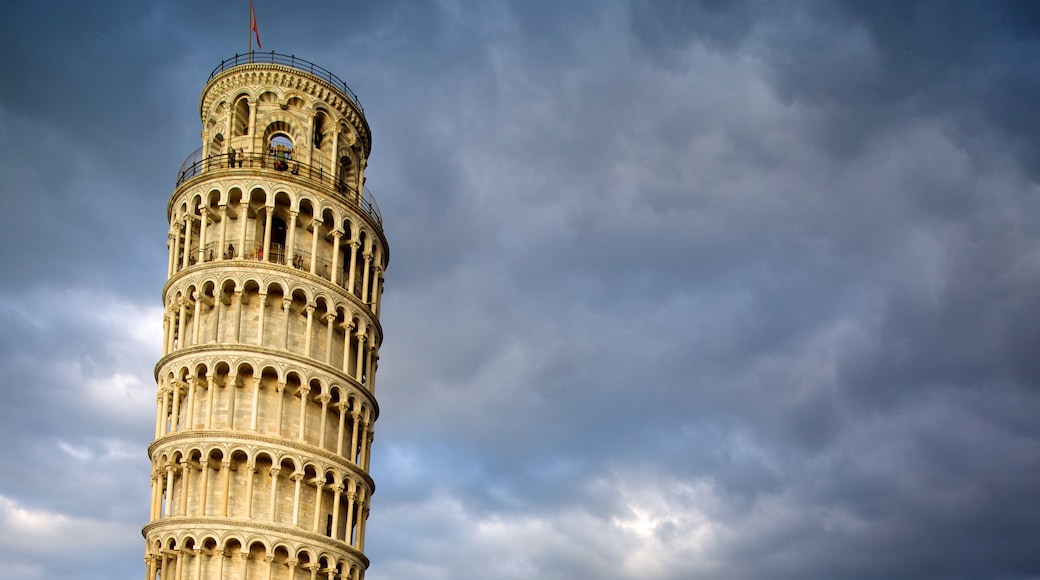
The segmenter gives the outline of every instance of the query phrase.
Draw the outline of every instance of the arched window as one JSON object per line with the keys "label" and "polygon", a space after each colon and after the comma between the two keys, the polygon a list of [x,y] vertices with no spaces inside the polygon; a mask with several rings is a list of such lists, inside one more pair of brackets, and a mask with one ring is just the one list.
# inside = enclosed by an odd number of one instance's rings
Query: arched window
{"label": "arched window", "polygon": [[236,101],[233,113],[232,136],[236,136],[247,135],[250,115],[248,97],[242,96]]}
{"label": "arched window", "polygon": [[314,119],[313,144],[316,149],[320,149],[327,130],[326,125],[326,117],[324,112],[318,111]]}
{"label": "arched window", "polygon": [[351,158],[345,155],[340,158],[338,175],[339,181],[338,188],[341,193],[345,193],[352,182],[353,172],[353,166]]}
{"label": "arched window", "polygon": [[293,145],[291,140],[287,135],[280,133],[276,133],[271,138],[269,142],[269,154],[274,158],[274,168],[279,171],[286,171],[289,167],[289,163],[292,159],[292,155]]}

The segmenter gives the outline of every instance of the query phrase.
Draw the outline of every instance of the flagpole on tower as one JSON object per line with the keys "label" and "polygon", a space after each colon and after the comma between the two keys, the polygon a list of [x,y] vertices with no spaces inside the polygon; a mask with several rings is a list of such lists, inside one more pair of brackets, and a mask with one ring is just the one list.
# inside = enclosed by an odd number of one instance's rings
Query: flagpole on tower
{"label": "flagpole on tower", "polygon": [[249,19],[249,62],[253,62],[253,57],[252,40],[255,33],[258,48],[262,48],[259,36],[255,13],[252,0],[250,0],[249,5],[250,16]]}

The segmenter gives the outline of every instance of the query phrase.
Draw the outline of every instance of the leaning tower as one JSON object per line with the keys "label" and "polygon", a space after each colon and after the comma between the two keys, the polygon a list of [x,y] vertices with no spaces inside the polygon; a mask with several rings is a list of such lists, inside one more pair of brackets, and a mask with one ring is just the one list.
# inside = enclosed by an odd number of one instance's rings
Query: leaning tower
{"label": "leaning tower", "polygon": [[182,165],[166,211],[170,220],[168,278],[162,293],[165,308],[162,356],[154,370],[158,387],[155,439],[148,449],[152,467],[150,521],[145,527],[147,580],[359,580],[369,564],[364,552],[365,528],[374,484],[368,472],[374,423],[379,411],[373,392],[382,330],[378,321],[384,269],[389,257],[380,214],[363,176],[372,143],[369,128],[356,95],[337,76],[310,62],[274,53],[255,53],[226,60],[214,69],[200,96],[202,146]]}

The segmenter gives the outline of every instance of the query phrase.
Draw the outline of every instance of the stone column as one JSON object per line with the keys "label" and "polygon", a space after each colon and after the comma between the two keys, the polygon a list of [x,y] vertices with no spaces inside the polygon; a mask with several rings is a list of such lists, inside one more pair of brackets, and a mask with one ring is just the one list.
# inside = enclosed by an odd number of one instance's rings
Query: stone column
{"label": "stone column", "polygon": [[167,345],[166,352],[167,354],[175,350],[176,323],[177,324],[175,311],[172,306],[167,311],[167,315],[169,319],[170,323],[168,328],[169,332],[167,339]]}
{"label": "stone column", "polygon": [[[342,370],[344,374],[349,374],[349,366],[350,358],[349,356],[351,339],[353,334],[354,325],[352,320],[347,320],[342,326],[344,333],[344,341]],[[348,312],[347,317],[351,316]]]}
{"label": "stone column", "polygon": [[206,261],[205,250],[205,246],[207,242],[208,212],[208,207],[200,207],[201,218],[200,221],[199,249],[197,258],[197,262],[201,264]]}
{"label": "stone column", "polygon": [[284,404],[284,391],[286,386],[286,382],[279,382],[276,387],[277,395],[276,418],[276,427],[275,432],[277,436],[282,437],[283,410]]}
{"label": "stone column", "polygon": [[267,296],[267,292],[261,292],[259,295],[259,308],[258,321],[257,344],[259,346],[263,346],[264,342],[264,338],[265,308]]}
{"label": "stone column", "polygon": [[252,379],[253,383],[253,392],[252,407],[250,425],[250,430],[257,431],[260,390],[260,378],[254,375]]}
{"label": "stone column", "polygon": [[168,278],[172,276],[174,272],[176,242],[174,236],[175,229],[172,226],[168,235],[168,241],[167,245],[168,249],[168,272],[167,274]]}
{"label": "stone column", "polygon": [[162,404],[160,430],[160,435],[165,435],[168,433],[169,417],[169,402],[171,387],[165,386],[161,389],[162,397]]}
{"label": "stone column", "polygon": [[183,229],[183,224],[179,222],[173,225],[173,243],[172,260],[173,268],[171,272],[171,275],[177,271],[179,271],[179,263],[177,259],[180,253],[181,237],[181,233]]}
{"label": "stone column", "polygon": [[290,477],[295,483],[294,500],[292,514],[292,525],[297,526],[299,525],[299,513],[301,490],[301,483],[304,476],[303,472],[295,472]]}
{"label": "stone column", "polygon": [[274,205],[272,204],[266,206],[266,216],[264,232],[263,249],[263,254],[262,259],[267,262],[271,261],[270,255],[271,236],[274,213]]}
{"label": "stone column", "polygon": [[182,262],[181,269],[188,267],[190,262],[191,244],[191,240],[193,232],[192,219],[190,214],[185,214],[184,219],[184,248],[182,254]]}
{"label": "stone column", "polygon": [[282,303],[283,313],[284,311],[283,320],[283,328],[284,330],[282,338],[281,345],[284,350],[288,350],[289,327],[290,321],[290,309],[292,302],[291,298],[283,298]]}
{"label": "stone column", "polygon": [[215,557],[217,558],[217,572],[215,576],[218,580],[223,578],[224,559],[225,553],[224,549],[221,548],[214,550]]}
{"label": "stone column", "polygon": [[201,302],[199,293],[194,290],[191,297],[194,303],[193,323],[192,342],[192,346],[199,344],[200,328],[200,324]]}
{"label": "stone column", "polygon": [[348,291],[361,299],[361,296],[357,296],[355,289],[356,277],[356,260],[358,251],[360,247],[360,243],[356,240],[352,240],[350,243],[351,251],[350,266],[348,280]]}
{"label": "stone column", "polygon": [[205,517],[206,515],[208,501],[208,489],[211,469],[209,463],[210,459],[208,456],[200,460],[200,469],[202,472],[202,480],[200,492],[200,504],[199,517]]}
{"label": "stone column", "polygon": [[348,486],[347,493],[347,515],[345,524],[345,538],[342,540],[350,545],[353,545],[351,534],[352,526],[353,528],[355,498],[357,497],[354,486],[352,483]]}
{"label": "stone column", "polygon": [[289,217],[286,254],[287,260],[292,260],[295,256],[295,237],[296,223],[298,212],[296,211],[289,211]]}
{"label": "stone column", "polygon": [[154,468],[151,472],[151,495],[150,499],[149,522],[158,519],[157,514],[156,506],[158,502],[156,499],[159,488],[159,474]]}
{"label": "stone column", "polygon": [[174,568],[175,572],[174,577],[177,580],[181,580],[182,576],[182,572],[183,552],[178,550],[175,556],[175,563]]}
{"label": "stone column", "polygon": [[358,465],[367,471],[366,466],[368,443],[371,439],[371,434],[369,430],[370,424],[368,420],[362,420],[362,429],[360,457]]}
{"label": "stone column", "polygon": [[181,499],[179,513],[178,515],[187,516],[187,500],[189,493],[189,487],[190,465],[187,460],[182,458],[180,463],[181,485]]}
{"label": "stone column", "polygon": [[266,555],[264,559],[266,563],[266,580],[273,580],[273,565],[274,557],[270,555]]}
{"label": "stone column", "polygon": [[177,299],[178,309],[178,350],[186,346],[186,303],[185,299],[182,297]]}
{"label": "stone column", "polygon": [[230,473],[231,469],[231,460],[225,457],[221,463],[221,468],[223,475],[221,505],[220,514],[226,518],[228,514],[229,496],[230,483],[231,477]]}
{"label": "stone column", "polygon": [[220,210],[220,219],[219,244],[216,254],[218,255],[218,259],[224,259],[224,253],[226,252],[227,214],[228,209],[226,204],[221,204],[219,208]]}
{"label": "stone column", "polygon": [[173,508],[173,466],[169,464],[165,466],[166,479],[165,488],[165,501],[164,503],[165,507],[163,515],[164,518],[172,516]]}
{"label": "stone column", "polygon": [[242,546],[242,551],[239,552],[238,557],[240,563],[239,566],[240,571],[239,580],[247,580],[248,565],[249,555],[247,546]]}
{"label": "stone column", "polygon": [[[372,372],[371,371],[371,358],[375,347],[373,342],[365,343],[365,365],[364,372],[362,376],[364,385],[366,386],[370,385]],[[374,335],[369,339],[374,340]]]}
{"label": "stone column", "polygon": [[321,404],[321,412],[319,424],[319,438],[318,447],[325,449],[326,430],[326,426],[328,406],[331,399],[331,396],[326,393],[324,393],[318,397]]}
{"label": "stone column", "polygon": [[215,391],[216,387],[215,381],[208,375],[206,380],[207,396],[207,401],[206,422],[204,426],[205,429],[209,429],[213,428],[214,401],[216,393]]}
{"label": "stone column", "polygon": [[243,258],[247,255],[246,248],[246,223],[248,219],[248,213],[249,209],[248,204],[247,194],[243,192],[243,197],[240,203],[240,206],[238,220],[240,224],[239,241],[239,246],[237,250],[237,257]]}
{"label": "stone column", "polygon": [[172,406],[172,410],[170,424],[170,432],[174,433],[178,431],[179,422],[180,404],[181,395],[180,390],[180,382],[175,380],[171,385]]}
{"label": "stone column", "polygon": [[362,467],[366,472],[370,472],[370,466],[371,448],[374,441],[374,430],[369,430],[368,433],[366,449],[364,461],[362,463]]}
{"label": "stone column", "polygon": [[355,379],[358,383],[362,383],[363,371],[363,359],[365,352],[365,347],[367,336],[364,332],[359,331],[356,335],[358,348],[357,347],[356,358]]}
{"label": "stone column", "polygon": [[278,476],[280,472],[280,467],[276,465],[272,465],[270,469],[271,481],[271,488],[269,502],[269,521],[273,522],[277,521],[276,503],[278,482]]}
{"label": "stone column", "polygon": [[345,487],[341,484],[337,484],[332,489],[333,497],[332,526],[330,532],[330,537],[334,540],[339,540],[339,515],[341,500],[341,496]]}
{"label": "stone column", "polygon": [[334,313],[328,313],[325,317],[327,325],[325,356],[325,364],[331,365],[332,359],[333,336],[336,314]]}
{"label": "stone column", "polygon": [[171,328],[171,321],[168,313],[164,312],[163,321],[163,336],[161,354],[164,356],[169,353]]}
{"label": "stone column", "polygon": [[201,571],[202,555],[203,551],[198,548],[193,549],[194,557],[194,580],[201,580]]}
{"label": "stone column", "polygon": [[195,394],[199,385],[199,380],[195,377],[193,377],[187,381],[187,389],[188,389],[186,405],[187,408],[185,422],[185,429],[190,430],[194,429],[194,420]]}
{"label": "stone column", "polygon": [[312,275],[317,273],[316,266],[318,257],[317,254],[318,239],[320,234],[321,222],[315,217],[312,222],[311,226],[312,234],[311,262],[309,271]]}
{"label": "stone column", "polygon": [[226,307],[223,303],[223,289],[215,289],[214,294],[212,333],[212,341],[214,344],[219,343],[220,335],[221,309],[226,309]]}
{"label": "stone column", "polygon": [[242,316],[244,305],[243,301],[244,299],[244,290],[242,289],[236,288],[233,292],[237,306],[236,318],[234,323],[233,332],[233,342],[237,343],[241,341],[240,337]]}
{"label": "stone column", "polygon": [[359,425],[360,413],[356,410],[351,414],[352,420],[352,432],[350,452],[349,460],[357,466],[357,461],[358,453],[357,449],[359,433]]}
{"label": "stone column", "polygon": [[308,304],[306,307],[306,313],[307,319],[306,323],[304,356],[308,357],[312,357],[312,338],[313,314],[316,308],[314,305]]}
{"label": "stone column", "polygon": [[310,386],[302,385],[298,392],[299,393],[301,402],[299,416],[299,428],[297,438],[300,441],[304,441],[307,401],[310,390]]}
{"label": "stone column", "polygon": [[319,533],[319,519],[322,501],[323,501],[323,493],[324,481],[315,477],[313,483],[316,489],[312,525],[312,532]]}
{"label": "stone column", "polygon": [[381,297],[383,289],[384,277],[384,271],[382,267],[377,265],[375,268],[375,286],[372,299],[372,311],[375,316],[378,316],[381,304]]}
{"label": "stone column", "polygon": [[342,449],[344,437],[345,419],[347,408],[347,404],[341,401],[335,405],[335,406],[339,412],[337,436],[335,452],[337,455],[342,456]]}
{"label": "stone column", "polygon": [[335,284],[339,284],[340,277],[339,273],[341,269],[340,265],[339,252],[341,238],[343,234],[342,230],[337,229],[332,232],[333,238],[333,246],[331,276],[331,282]]}
{"label": "stone column", "polygon": [[168,559],[167,554],[164,548],[160,553],[161,562],[160,565],[160,580],[170,580],[170,577],[167,573],[167,567]]}
{"label": "stone column", "polygon": [[368,384],[367,386],[370,393],[375,394],[375,381],[377,373],[379,356],[377,348],[373,348],[372,355],[370,361],[371,368],[369,369],[368,376]]}
{"label": "stone column", "polygon": [[365,529],[370,511],[367,505],[368,501],[366,500],[364,508],[359,516],[359,525],[357,546],[358,550],[363,552],[365,540]]}
{"label": "stone column", "polygon": [[367,252],[363,253],[364,261],[361,301],[367,304],[370,302],[369,293],[370,272],[372,257],[372,252]]}
{"label": "stone column", "polygon": [[228,378],[225,388],[228,398],[228,406],[227,429],[231,430],[234,429],[235,411],[237,395],[237,375],[231,373]]}
{"label": "stone column", "polygon": [[252,519],[253,488],[254,486],[254,475],[256,472],[255,462],[251,460],[246,463],[246,470],[248,474],[247,485],[245,497],[245,519]]}
{"label": "stone column", "polygon": [[157,439],[163,435],[163,427],[165,423],[165,390],[161,387],[156,394],[156,411],[155,434],[155,439]]}

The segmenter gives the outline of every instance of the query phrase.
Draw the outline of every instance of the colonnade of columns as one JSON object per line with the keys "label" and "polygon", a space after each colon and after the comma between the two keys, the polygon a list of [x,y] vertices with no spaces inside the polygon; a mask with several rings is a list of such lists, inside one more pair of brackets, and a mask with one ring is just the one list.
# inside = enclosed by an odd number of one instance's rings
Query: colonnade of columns
{"label": "colonnade of columns", "polygon": [[[369,512],[369,500],[365,486],[346,476],[346,486],[340,483],[330,483],[318,476],[310,477],[303,471],[294,471],[281,477],[282,464],[272,464],[268,469],[270,480],[268,491],[254,494],[258,470],[254,461],[236,463],[227,458],[222,459],[218,469],[211,468],[211,457],[195,462],[182,458],[178,463],[172,462],[153,468],[150,513],[150,521],[173,517],[225,517],[256,520],[258,515],[254,511],[254,495],[267,500],[267,511],[261,521],[288,526],[327,536],[363,552],[365,526]],[[247,472],[246,490],[232,490],[232,472],[240,470]],[[242,504],[238,510],[229,510],[230,496],[244,491]],[[302,493],[304,485],[314,487],[313,495],[308,494],[308,502],[313,504],[309,514],[305,510]],[[288,521],[279,518],[291,497],[292,504]],[[209,504],[215,497],[216,505]],[[288,486],[280,490],[280,484]]]}
{"label": "colonnade of columns", "polygon": [[[286,251],[279,255],[272,254],[272,216],[276,207],[270,204],[264,205],[266,215],[263,240],[259,248],[263,250],[257,255],[247,251],[248,202],[243,201],[236,212],[226,204],[220,204],[218,214],[212,217],[218,224],[217,240],[208,251],[211,207],[203,207],[198,216],[187,212],[171,225],[169,241],[168,277],[195,263],[252,258],[265,261],[285,264],[291,260],[291,265],[298,267],[295,258],[300,251],[296,244],[298,211],[288,211]],[[375,240],[371,237],[365,240],[358,238],[345,241],[349,251],[349,261],[344,264],[345,270],[339,267],[339,259],[344,231],[337,228],[325,232],[332,236],[332,267],[325,266],[318,268],[319,242],[323,237],[323,221],[313,219],[305,229],[311,231],[310,262],[305,269],[312,275],[323,277],[351,292],[365,303],[373,313],[378,314],[384,280],[384,267],[377,255]],[[237,236],[229,237],[227,230],[229,216],[235,217],[239,225]]]}
{"label": "colonnade of columns", "polygon": [[[281,348],[293,353],[289,339],[293,324],[290,315],[291,299],[283,297],[281,305],[282,315],[274,346],[264,330],[270,326],[266,314],[267,292],[258,293],[256,332],[251,336],[242,336],[243,317],[247,315],[243,289],[236,287],[227,303],[220,297],[213,298],[194,290],[190,299],[180,296],[164,313],[162,355],[195,345],[207,343],[217,344],[221,342],[220,330],[222,325],[231,324],[233,342]],[[379,356],[374,333],[370,333],[363,322],[355,324],[354,320],[338,321],[338,313],[327,312],[320,318],[325,327],[325,333],[315,332],[315,313],[318,307],[310,303],[305,306],[306,320],[303,330],[297,330],[304,336],[303,355],[332,366],[337,342],[342,342],[342,356],[338,368],[374,393],[375,371]],[[322,336],[322,346],[314,352],[314,334]],[[207,337],[202,336],[204,314],[209,318]],[[203,314],[204,306],[210,311]]]}
{"label": "colonnade of columns", "polygon": [[[331,561],[324,564],[303,562],[295,558],[278,559],[264,551],[262,556],[255,557],[249,552],[243,550],[233,551],[223,548],[206,549],[194,547],[168,547],[145,555],[146,580],[203,580],[203,569],[216,573],[216,578],[223,578],[225,571],[241,580],[360,580],[365,576],[359,565],[332,567]],[[264,562],[258,574],[250,574],[249,561],[255,558]],[[214,577],[208,574],[206,578]]]}
{"label": "colonnade of columns", "polygon": [[[284,422],[285,392],[289,390],[284,382],[276,383],[273,396],[261,397],[261,381],[254,376],[249,414],[236,412],[239,386],[235,377],[230,375],[223,389],[226,393],[226,422],[220,429],[272,433],[280,437],[316,446],[344,457],[367,472],[370,464],[370,450],[374,437],[373,426],[367,409],[356,403],[341,401],[334,403],[328,394],[320,394],[314,399],[321,407],[316,421],[309,422],[310,395],[311,387],[301,384],[297,389],[300,401],[296,433]],[[217,428],[216,419],[217,384],[212,378],[193,378],[187,381],[169,381],[160,388],[156,401],[157,409],[155,439],[180,431]],[[326,436],[331,406],[336,414],[336,438],[330,441]],[[260,423],[260,411],[265,399],[273,421],[262,430]],[[244,423],[247,416],[249,420],[249,427],[235,422]],[[346,422],[347,416],[351,419],[349,431]],[[201,390],[207,393],[204,397],[200,395]]]}

